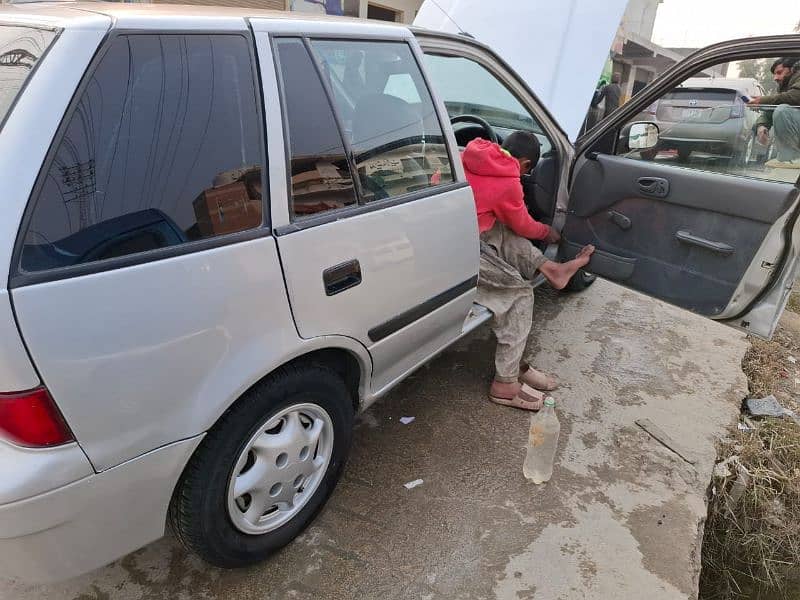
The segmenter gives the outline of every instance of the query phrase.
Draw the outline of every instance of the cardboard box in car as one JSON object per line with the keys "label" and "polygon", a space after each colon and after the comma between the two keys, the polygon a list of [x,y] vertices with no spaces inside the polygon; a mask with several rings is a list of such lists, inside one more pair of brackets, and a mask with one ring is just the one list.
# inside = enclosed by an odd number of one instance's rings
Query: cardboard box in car
{"label": "cardboard box in car", "polygon": [[198,196],[193,203],[198,229],[203,238],[236,232],[258,226],[261,222],[262,216],[262,203],[260,199],[255,200],[250,198],[246,185],[241,180],[235,182],[207,189]]}

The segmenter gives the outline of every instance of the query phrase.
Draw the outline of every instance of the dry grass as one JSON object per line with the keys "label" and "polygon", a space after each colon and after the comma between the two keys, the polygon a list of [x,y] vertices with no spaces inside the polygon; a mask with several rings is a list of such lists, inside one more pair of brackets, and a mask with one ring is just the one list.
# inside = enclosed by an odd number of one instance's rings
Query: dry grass
{"label": "dry grass", "polygon": [[780,330],[773,341],[765,341],[760,339],[750,338],[751,345],[742,362],[742,368],[748,379],[748,385],[750,393],[753,397],[761,397],[773,393],[778,386],[788,377],[788,371],[786,367],[786,358],[787,354],[782,344],[779,343]]}
{"label": "dry grass", "polygon": [[[713,479],[703,545],[700,596],[703,600],[730,600],[740,598],[752,600],[800,600],[800,426],[790,420],[768,419],[757,424],[756,431],[733,431],[729,440],[719,443],[719,461],[728,459],[730,475]],[[750,397],[762,397],[772,393],[785,406],[800,412],[798,381],[800,377],[800,317],[787,312],[771,342],[751,338],[751,346],[744,358],[742,367],[748,379]],[[800,314],[800,293],[793,293],[786,307]]]}
{"label": "dry grass", "polygon": [[[719,453],[721,457],[739,457],[730,461],[730,476],[714,478],[703,547],[703,570],[701,578],[701,599],[710,600],[741,598],[760,599],[797,598],[797,588],[792,586],[793,566],[800,564],[800,426],[790,420],[771,419],[763,422],[752,432],[737,432],[733,439],[720,444]],[[745,481],[743,490],[736,487]]]}

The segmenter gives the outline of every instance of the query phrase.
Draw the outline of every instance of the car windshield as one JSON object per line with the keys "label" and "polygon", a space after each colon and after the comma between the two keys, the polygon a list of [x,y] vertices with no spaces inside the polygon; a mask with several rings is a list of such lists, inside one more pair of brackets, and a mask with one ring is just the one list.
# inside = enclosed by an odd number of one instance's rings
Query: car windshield
{"label": "car windshield", "polygon": [[513,130],[525,130],[537,133],[542,133],[536,122],[518,99],[489,72],[476,62],[462,57],[449,57],[425,54],[426,67],[438,93],[445,102],[449,116],[454,117],[466,114],[482,117],[493,126]]}
{"label": "car windshield", "polygon": [[0,123],[4,122],[14,102],[37,63],[56,35],[53,31],[24,26],[7,26],[0,26]]}

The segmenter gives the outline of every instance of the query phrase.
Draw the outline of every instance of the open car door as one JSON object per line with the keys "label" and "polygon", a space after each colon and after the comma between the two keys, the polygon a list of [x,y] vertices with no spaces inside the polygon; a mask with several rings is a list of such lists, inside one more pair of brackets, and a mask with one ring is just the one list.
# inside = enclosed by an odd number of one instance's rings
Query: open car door
{"label": "open car door", "polygon": [[[762,60],[770,64],[778,57],[800,54],[800,36],[777,36],[722,43],[699,51],[671,69],[578,141],[571,174],[561,253],[570,258],[586,243],[598,248],[586,270],[642,292],[763,337],[771,337],[797,274],[800,237],[798,222],[798,169],[785,168],[800,140],[787,140],[786,122],[800,123],[800,107],[780,106],[747,107],[748,98],[732,94],[725,101],[703,102],[702,91],[679,107],[672,99],[674,89],[690,77],[732,76],[743,61]],[[769,141],[759,144],[756,121],[769,124]]]}

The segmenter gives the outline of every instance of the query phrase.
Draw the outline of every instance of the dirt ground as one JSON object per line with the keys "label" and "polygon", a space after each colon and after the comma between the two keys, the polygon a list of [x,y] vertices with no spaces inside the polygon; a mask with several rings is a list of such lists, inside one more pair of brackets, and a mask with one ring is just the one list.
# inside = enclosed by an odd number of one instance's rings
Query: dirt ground
{"label": "dirt ground", "polygon": [[[729,430],[748,387],[740,366],[747,349],[745,335],[721,325],[598,279],[586,293],[567,295],[537,290],[537,367],[557,375],[562,385],[555,393],[561,424],[558,459],[552,481],[537,487],[522,475],[531,415],[489,403],[486,396],[493,369],[494,340],[488,327],[480,328],[399,386],[358,419],[351,456],[342,479],[328,504],[305,534],[263,564],[235,572],[213,569],[187,554],[170,535],[102,569],[63,583],[33,587],[14,580],[0,580],[0,600],[407,600],[558,600],[688,600],[696,596],[702,525],[706,516],[706,493],[715,462],[715,440]],[[671,439],[667,446],[636,423],[649,421]],[[421,486],[406,490],[404,483],[422,478]],[[400,416],[416,417],[408,426],[399,423]]]}

